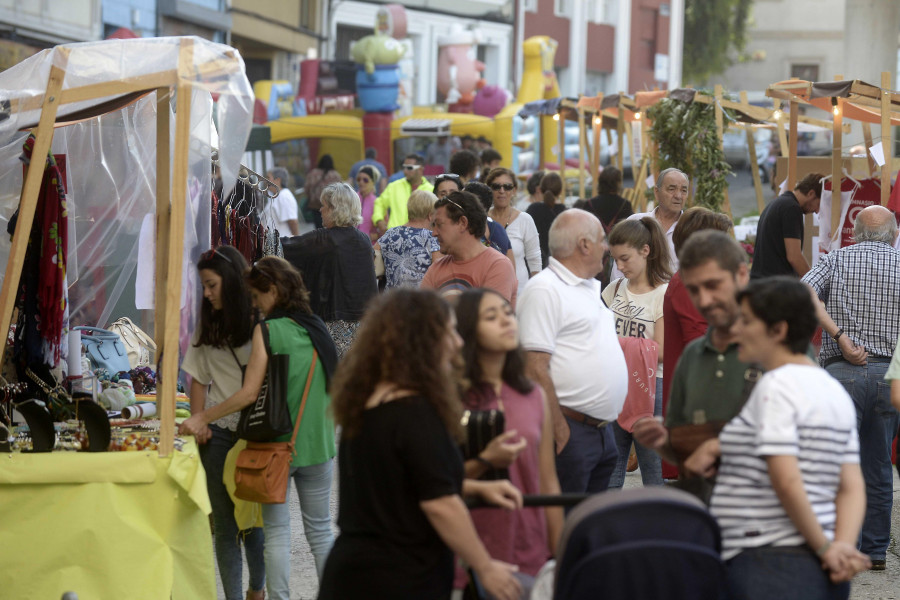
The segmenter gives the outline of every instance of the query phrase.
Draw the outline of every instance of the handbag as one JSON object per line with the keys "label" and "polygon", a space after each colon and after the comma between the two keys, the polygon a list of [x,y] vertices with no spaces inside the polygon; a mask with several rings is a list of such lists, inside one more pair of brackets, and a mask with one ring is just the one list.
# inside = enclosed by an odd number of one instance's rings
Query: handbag
{"label": "handbag", "polygon": [[132,369],[141,366],[153,366],[155,362],[155,355],[157,347],[153,339],[127,317],[121,317],[109,326],[109,330],[118,334],[121,338],[127,352],[128,359]]}
{"label": "handbag", "polygon": [[119,335],[111,331],[99,328],[83,326],[72,328],[81,332],[81,342],[91,363],[93,369],[104,368],[112,375],[122,372],[131,370],[126,349]]}
{"label": "handbag", "polygon": [[[265,349],[268,356],[266,375],[254,402],[242,409],[237,429],[238,437],[252,442],[267,442],[291,432],[292,426],[289,407],[287,401],[289,366],[290,355],[286,354],[271,354],[268,326],[264,321],[262,331]],[[233,350],[229,347],[236,361],[240,364]]]}
{"label": "handbag", "polygon": [[[461,423],[466,432],[466,437],[463,447],[463,453],[465,460],[477,459],[490,442],[505,431],[505,415],[502,410],[492,409],[488,410],[464,410]],[[478,479],[491,480],[508,479],[508,469],[492,467]]]}
{"label": "handbag", "polygon": [[267,504],[280,504],[285,503],[291,462],[295,453],[295,443],[309,393],[317,360],[317,353],[313,349],[313,355],[299,410],[294,425],[291,442],[247,442],[247,447],[239,453],[236,461],[235,474],[235,496],[240,499]]}

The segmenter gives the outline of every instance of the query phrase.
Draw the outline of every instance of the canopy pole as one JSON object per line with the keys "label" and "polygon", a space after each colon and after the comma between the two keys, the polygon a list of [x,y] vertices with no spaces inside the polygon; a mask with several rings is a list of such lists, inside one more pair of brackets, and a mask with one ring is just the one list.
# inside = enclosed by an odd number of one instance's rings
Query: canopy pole
{"label": "canopy pole", "polygon": [[792,99],[789,104],[790,108],[789,133],[789,141],[790,147],[788,157],[789,161],[787,189],[792,191],[797,181],[797,157],[798,143],[797,134],[798,114],[799,106],[798,102]]}
{"label": "canopy pole", "polygon": [[891,118],[891,76],[889,72],[882,72],[881,77],[881,124],[882,146],[885,162],[881,169],[881,205],[886,206],[888,202],[890,194],[890,188],[891,174],[893,163],[893,152]]}
{"label": "canopy pole", "polygon": [[559,119],[556,121],[558,130],[558,150],[557,154],[559,167],[559,173],[562,183],[561,197],[566,199],[567,193],[565,154],[565,113],[564,115],[561,105],[558,113]]}
{"label": "canopy pole", "polygon": [[[719,148],[724,153],[724,112],[722,107],[723,93],[723,88],[721,84],[714,85],[714,93],[715,101],[714,105],[716,129]],[[723,212],[733,219],[728,190],[728,185],[723,190],[724,197],[722,207]]]}
{"label": "canopy pole", "polygon": [[13,236],[7,267],[0,292],[0,330],[3,334],[4,343],[0,344],[0,361],[2,361],[6,348],[5,338],[8,333],[25,256],[38,202],[38,197],[46,167],[46,157],[50,151],[54,132],[54,125],[60,102],[61,91],[70,50],[64,47],[59,47],[54,50],[58,55],[58,65],[51,66],[38,124],[34,132],[36,138],[31,157],[26,173],[19,205],[17,222]]}
{"label": "canopy pole", "polygon": [[172,176],[171,200],[168,204],[169,215],[168,242],[166,252],[167,283],[165,287],[164,322],[156,325],[163,331],[161,355],[162,385],[158,386],[157,407],[160,417],[160,433],[159,456],[165,457],[173,453],[174,447],[175,398],[178,370],[180,313],[182,285],[184,227],[187,198],[187,185],[192,88],[190,84],[193,68],[193,40],[185,37],[181,42],[179,57],[175,135],[175,157]]}
{"label": "canopy pole", "polygon": [[[758,212],[761,214],[765,207],[762,185],[759,173],[759,166],[757,160],[754,132],[753,127],[749,124],[745,123],[743,127],[745,131],[748,149],[751,173],[757,202]],[[740,91],[740,99],[743,104],[748,104],[748,96],[746,91]]]}
{"label": "canopy pole", "polygon": [[585,163],[584,156],[586,148],[586,132],[584,124],[584,110],[582,106],[578,106],[576,110],[578,119],[579,151],[579,197],[583,199],[586,197],[585,180]]}
{"label": "canopy pole", "polygon": [[[840,218],[842,211],[842,189],[843,171],[842,148],[842,129],[843,103],[840,98],[834,98],[835,102],[833,114],[833,132],[832,137],[833,141],[832,156],[832,188],[831,219],[831,233],[832,239],[837,239],[837,247],[840,248],[842,236]],[[843,75],[836,75],[835,82],[843,79]],[[830,247],[830,240],[824,240]]]}

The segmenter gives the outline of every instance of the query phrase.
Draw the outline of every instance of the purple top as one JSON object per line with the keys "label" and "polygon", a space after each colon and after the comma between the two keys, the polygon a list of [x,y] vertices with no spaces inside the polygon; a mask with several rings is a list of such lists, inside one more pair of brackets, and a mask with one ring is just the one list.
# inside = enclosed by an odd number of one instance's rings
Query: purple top
{"label": "purple top", "polygon": [[374,193],[372,193],[364,197],[358,192],[360,197],[362,218],[363,219],[361,224],[356,227],[368,236],[371,233],[373,228],[372,217],[376,197]]}
{"label": "purple top", "polygon": [[[550,556],[544,508],[526,508],[516,511],[501,510],[494,508],[472,509],[471,516],[481,539],[492,558],[518,565],[521,573],[535,576]],[[517,430],[518,434],[527,439],[527,446],[509,468],[509,480],[524,494],[540,494],[539,453],[544,416],[544,407],[540,387],[536,385],[529,394],[522,394],[504,383],[501,389],[502,408],[505,413],[506,430]],[[464,399],[465,408],[482,410],[499,409],[501,404],[491,388],[482,387],[473,393],[471,389]],[[463,573],[457,568],[456,584],[461,582],[459,575]]]}

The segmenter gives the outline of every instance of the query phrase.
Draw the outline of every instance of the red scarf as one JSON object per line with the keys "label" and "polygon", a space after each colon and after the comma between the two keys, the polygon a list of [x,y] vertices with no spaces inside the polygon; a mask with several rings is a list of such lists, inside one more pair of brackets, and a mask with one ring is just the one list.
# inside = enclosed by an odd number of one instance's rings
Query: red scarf
{"label": "red scarf", "polygon": [[[40,244],[38,303],[38,325],[41,336],[52,347],[54,359],[58,361],[59,357],[63,319],[66,307],[66,271],[68,242],[66,197],[62,181],[62,175],[51,152],[47,158],[34,222],[39,226]],[[29,165],[36,138],[31,134],[23,145],[23,162]]]}

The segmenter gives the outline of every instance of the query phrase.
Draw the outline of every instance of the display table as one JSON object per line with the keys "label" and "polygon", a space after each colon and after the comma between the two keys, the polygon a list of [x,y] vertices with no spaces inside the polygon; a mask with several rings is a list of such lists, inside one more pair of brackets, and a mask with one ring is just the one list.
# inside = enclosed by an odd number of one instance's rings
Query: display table
{"label": "display table", "polygon": [[205,476],[194,441],[189,438],[182,451],[161,459],[156,452],[141,452],[10,454],[0,457],[0,593],[3,598],[57,600],[67,591],[76,592],[81,600],[133,598],[187,600],[216,598],[212,543],[208,516],[211,512]]}

